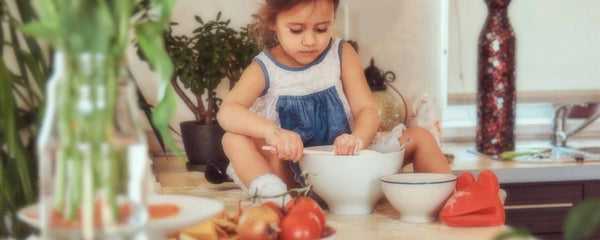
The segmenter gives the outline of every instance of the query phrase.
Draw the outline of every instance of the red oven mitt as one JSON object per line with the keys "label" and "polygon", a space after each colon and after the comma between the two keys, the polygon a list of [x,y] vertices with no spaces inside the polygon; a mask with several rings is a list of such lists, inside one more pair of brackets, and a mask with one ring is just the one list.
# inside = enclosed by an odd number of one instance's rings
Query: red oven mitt
{"label": "red oven mitt", "polygon": [[495,174],[492,171],[486,170],[479,174],[476,182],[473,175],[469,172],[462,173],[458,177],[456,185],[456,191],[447,202],[441,211],[439,216],[442,222],[448,226],[459,227],[490,226],[503,225],[505,221],[505,211],[498,195],[499,191],[499,183]]}

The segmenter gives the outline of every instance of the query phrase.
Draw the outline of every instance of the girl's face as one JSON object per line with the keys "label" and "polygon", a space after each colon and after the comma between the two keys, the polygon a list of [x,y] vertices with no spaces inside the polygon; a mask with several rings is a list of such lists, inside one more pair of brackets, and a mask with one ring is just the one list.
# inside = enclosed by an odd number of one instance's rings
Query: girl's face
{"label": "girl's face", "polygon": [[328,46],[334,19],[334,6],[333,1],[327,0],[317,0],[300,3],[291,9],[277,14],[275,23],[270,27],[277,33],[277,37],[281,46],[294,63],[294,65],[303,66],[313,62]]}

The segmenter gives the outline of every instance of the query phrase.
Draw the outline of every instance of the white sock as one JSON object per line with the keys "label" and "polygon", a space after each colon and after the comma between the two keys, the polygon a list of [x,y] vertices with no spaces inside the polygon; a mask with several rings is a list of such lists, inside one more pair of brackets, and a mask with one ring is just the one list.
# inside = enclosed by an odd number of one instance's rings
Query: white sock
{"label": "white sock", "polygon": [[263,203],[269,201],[275,202],[279,206],[285,205],[292,197],[288,194],[283,195],[285,196],[274,197],[270,197],[280,195],[287,192],[287,186],[277,175],[268,173],[260,176],[252,180],[248,188],[248,193],[252,196],[256,194],[263,197],[257,199],[258,203]]}

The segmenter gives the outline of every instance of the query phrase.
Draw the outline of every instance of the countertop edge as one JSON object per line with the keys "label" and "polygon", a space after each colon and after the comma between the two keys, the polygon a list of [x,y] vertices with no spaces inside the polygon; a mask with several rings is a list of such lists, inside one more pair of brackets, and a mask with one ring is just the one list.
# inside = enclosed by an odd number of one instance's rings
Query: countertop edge
{"label": "countertop edge", "polygon": [[[596,180],[600,180],[600,165],[573,165],[569,166],[543,167],[512,168],[498,169],[489,169],[496,174],[500,183],[517,183],[540,182],[552,182],[575,181]],[[453,170],[453,174],[458,175],[464,172],[470,172],[476,176],[485,169],[470,169],[466,170]]]}

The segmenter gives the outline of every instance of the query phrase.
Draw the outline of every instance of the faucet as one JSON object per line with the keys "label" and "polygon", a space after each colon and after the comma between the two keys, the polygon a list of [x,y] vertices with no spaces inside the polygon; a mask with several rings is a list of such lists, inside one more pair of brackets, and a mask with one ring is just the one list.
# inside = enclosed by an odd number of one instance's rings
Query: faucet
{"label": "faucet", "polygon": [[[553,123],[553,133],[551,136],[551,144],[554,146],[558,146],[565,147],[568,139],[572,136],[576,134],[588,126],[600,117],[600,111],[598,111],[593,115],[589,117],[581,124],[575,128],[569,131],[566,131],[566,120],[569,113],[574,105],[572,104],[563,104],[556,107],[555,112]],[[587,104],[578,104],[581,106],[587,106]]]}

